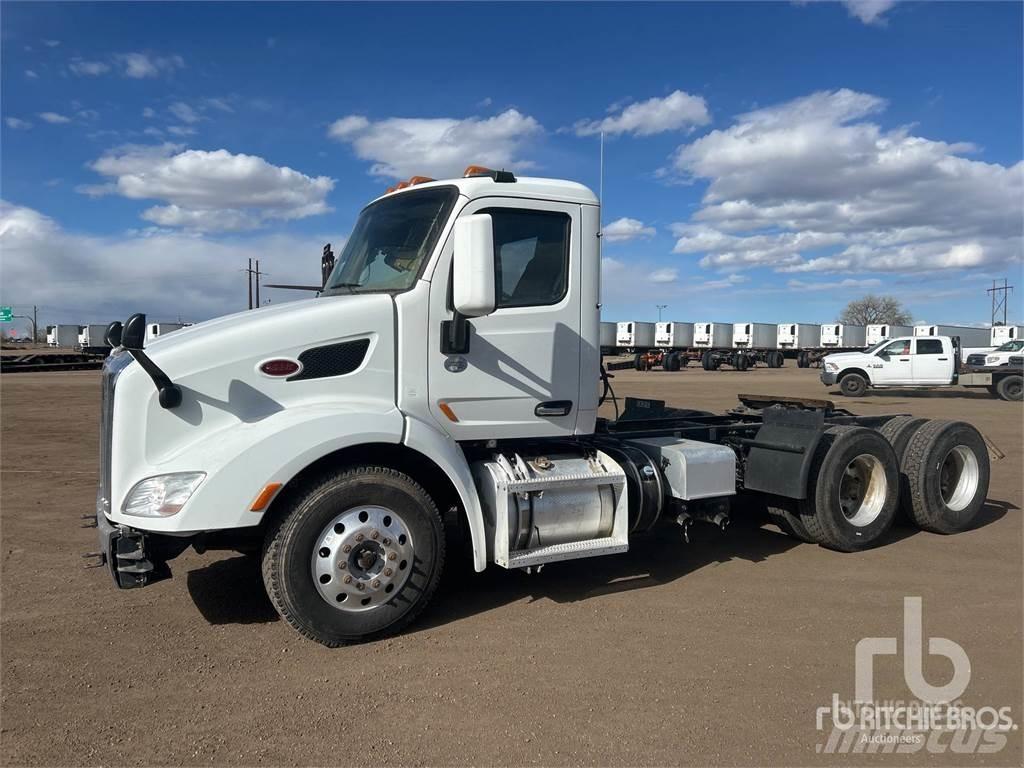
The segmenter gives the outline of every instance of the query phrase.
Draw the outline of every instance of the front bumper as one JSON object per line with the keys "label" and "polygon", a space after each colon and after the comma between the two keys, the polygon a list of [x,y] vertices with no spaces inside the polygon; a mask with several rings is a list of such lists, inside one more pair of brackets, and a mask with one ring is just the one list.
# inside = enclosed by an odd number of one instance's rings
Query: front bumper
{"label": "front bumper", "polygon": [[151,534],[125,526],[112,524],[100,509],[96,513],[99,547],[98,555],[111,574],[116,586],[122,589],[128,589],[142,587],[170,577],[172,572],[166,562],[181,553],[190,543],[190,538],[162,536],[158,534]]}
{"label": "front bumper", "polygon": [[823,369],[821,372],[820,377],[821,382],[826,386],[833,386],[836,382],[836,373],[828,372]]}

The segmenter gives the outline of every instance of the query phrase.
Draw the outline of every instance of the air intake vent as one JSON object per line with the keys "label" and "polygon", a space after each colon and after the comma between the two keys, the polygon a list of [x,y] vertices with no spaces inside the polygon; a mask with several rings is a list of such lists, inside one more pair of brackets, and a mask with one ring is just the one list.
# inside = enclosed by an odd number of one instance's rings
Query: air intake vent
{"label": "air intake vent", "polygon": [[287,381],[294,381],[339,376],[353,372],[361,365],[369,346],[369,339],[365,338],[352,341],[312,348],[301,353],[298,358],[304,368],[297,374],[288,378]]}

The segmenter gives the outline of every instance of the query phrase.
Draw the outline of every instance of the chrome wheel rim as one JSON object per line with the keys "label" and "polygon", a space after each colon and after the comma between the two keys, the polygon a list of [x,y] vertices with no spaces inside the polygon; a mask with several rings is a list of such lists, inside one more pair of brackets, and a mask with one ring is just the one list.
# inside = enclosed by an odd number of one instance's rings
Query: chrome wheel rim
{"label": "chrome wheel rim", "polygon": [[980,482],[980,472],[978,460],[974,452],[966,446],[958,445],[951,449],[941,463],[939,470],[939,488],[943,503],[952,511],[962,511],[974,499]]}
{"label": "chrome wheel rim", "polygon": [[850,461],[844,470],[839,488],[839,504],[845,518],[854,527],[864,527],[875,521],[881,513],[886,501],[888,486],[882,461],[870,454],[861,454]]}
{"label": "chrome wheel rim", "polygon": [[405,521],[391,509],[378,506],[359,506],[340,513],[322,530],[315,543],[311,560],[311,574],[318,593],[333,608],[347,612],[363,612],[373,610],[386,604],[400,591],[411,571],[414,552],[413,540]]}

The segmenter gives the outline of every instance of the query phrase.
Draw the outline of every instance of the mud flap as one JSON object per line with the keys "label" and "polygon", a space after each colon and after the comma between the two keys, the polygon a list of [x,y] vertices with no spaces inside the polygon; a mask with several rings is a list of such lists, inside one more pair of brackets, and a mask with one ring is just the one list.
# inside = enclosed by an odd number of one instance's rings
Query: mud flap
{"label": "mud flap", "polygon": [[764,408],[762,413],[763,423],[753,439],[745,439],[740,442],[749,450],[745,462],[744,487],[748,490],[757,491],[795,499],[806,499],[808,475],[815,451],[824,431],[825,410],[810,410],[776,407]]}

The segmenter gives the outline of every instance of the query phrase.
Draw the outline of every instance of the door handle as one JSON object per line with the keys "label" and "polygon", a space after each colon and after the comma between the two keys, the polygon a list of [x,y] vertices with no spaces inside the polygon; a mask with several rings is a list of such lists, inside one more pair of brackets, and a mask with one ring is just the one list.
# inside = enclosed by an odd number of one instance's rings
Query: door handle
{"label": "door handle", "polygon": [[899,361],[906,362],[906,361],[910,361],[910,358],[899,358]]}
{"label": "door handle", "polygon": [[941,358],[936,358],[940,361],[948,361],[948,358],[946,357],[939,357]]}
{"label": "door handle", "polygon": [[572,401],[564,400],[559,401],[550,401],[539,403],[535,408],[535,415],[539,417],[552,417],[565,416],[569,414],[573,405]]}

